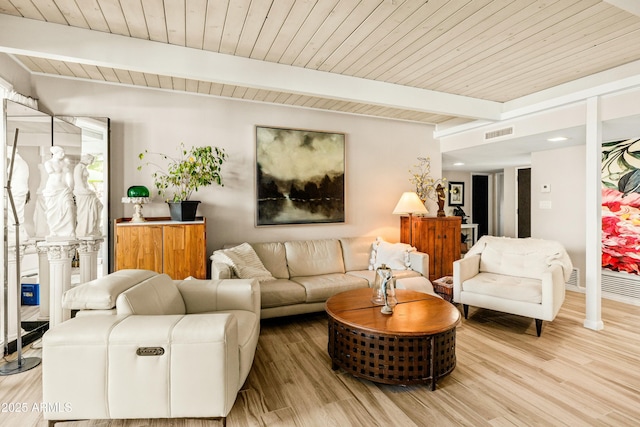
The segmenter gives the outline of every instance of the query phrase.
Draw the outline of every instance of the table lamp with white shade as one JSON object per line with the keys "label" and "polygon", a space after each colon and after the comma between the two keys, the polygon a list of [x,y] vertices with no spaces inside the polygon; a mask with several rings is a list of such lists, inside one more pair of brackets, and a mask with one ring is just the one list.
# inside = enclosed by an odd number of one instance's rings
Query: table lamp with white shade
{"label": "table lamp with white shade", "polygon": [[409,215],[410,222],[409,233],[409,242],[413,247],[412,228],[412,218],[414,214],[427,214],[428,211],[424,204],[420,199],[416,192],[404,192],[397,204],[392,213],[398,215]]}

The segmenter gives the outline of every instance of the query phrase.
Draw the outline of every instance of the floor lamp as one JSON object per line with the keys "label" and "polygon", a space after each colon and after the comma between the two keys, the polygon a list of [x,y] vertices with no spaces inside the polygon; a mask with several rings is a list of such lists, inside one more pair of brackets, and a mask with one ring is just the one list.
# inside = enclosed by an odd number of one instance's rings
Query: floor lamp
{"label": "floor lamp", "polygon": [[427,214],[428,211],[416,192],[404,192],[393,211],[393,214],[400,215],[409,215],[410,224],[409,229],[409,242],[412,247],[413,245],[412,228],[412,222],[413,214]]}
{"label": "floor lamp", "polygon": [[[18,290],[17,295],[17,313],[16,317],[17,325],[17,359],[0,366],[0,375],[3,376],[15,374],[27,371],[39,365],[42,359],[36,357],[22,358],[21,320],[21,278],[19,256],[20,247],[19,234],[19,222],[11,189],[11,181],[13,173],[13,169],[16,152],[18,135],[19,129],[15,129],[15,135],[7,183],[5,187],[9,202],[9,206],[12,210],[15,221],[15,231],[16,271],[16,278]],[[6,275],[7,270],[8,248],[8,243],[5,238],[4,249],[5,270],[4,289],[4,343],[5,345],[4,356],[7,356],[8,350],[8,279]],[[4,218],[5,230],[5,236],[7,236],[8,227],[6,225],[8,221],[7,212],[5,208]]]}

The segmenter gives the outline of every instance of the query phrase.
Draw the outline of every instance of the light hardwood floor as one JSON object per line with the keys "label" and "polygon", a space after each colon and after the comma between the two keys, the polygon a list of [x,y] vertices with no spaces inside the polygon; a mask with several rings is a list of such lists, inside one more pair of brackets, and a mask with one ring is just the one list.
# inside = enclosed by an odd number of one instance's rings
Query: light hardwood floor
{"label": "light hardwood floor", "polygon": [[[432,392],[427,386],[404,387],[380,385],[357,379],[342,371],[332,371],[327,351],[326,317],[323,313],[263,321],[260,339],[253,368],[227,420],[228,426],[509,426],[637,426],[640,419],[640,307],[603,299],[602,314],[606,329],[598,332],[582,327],[585,309],[584,295],[567,291],[567,298],[556,320],[544,325],[542,336],[537,339],[533,320],[471,307],[469,320],[463,320],[457,332],[457,366],[453,373],[439,382],[437,390]],[[41,401],[41,366],[26,373],[0,378],[0,403],[23,402],[30,408]],[[62,423],[58,426],[158,426],[217,426],[220,422],[212,420],[150,420],[104,421],[95,420]],[[26,413],[0,413],[0,426],[25,426],[46,425],[40,413],[30,410]],[[28,350],[25,355],[38,355],[38,350]]]}

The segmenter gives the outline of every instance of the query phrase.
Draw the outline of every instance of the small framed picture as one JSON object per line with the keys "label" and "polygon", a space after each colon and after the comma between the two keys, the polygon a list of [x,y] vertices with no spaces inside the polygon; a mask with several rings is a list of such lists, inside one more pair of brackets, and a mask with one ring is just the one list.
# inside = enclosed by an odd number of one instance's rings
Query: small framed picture
{"label": "small framed picture", "polygon": [[448,206],[460,206],[464,205],[464,182],[449,182],[449,197]]}

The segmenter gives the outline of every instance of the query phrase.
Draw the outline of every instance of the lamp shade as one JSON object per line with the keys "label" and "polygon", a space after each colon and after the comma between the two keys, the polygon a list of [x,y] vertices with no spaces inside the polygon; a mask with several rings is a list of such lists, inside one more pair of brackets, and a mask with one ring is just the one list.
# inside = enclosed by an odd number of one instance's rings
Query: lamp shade
{"label": "lamp shade", "polygon": [[404,192],[401,197],[393,211],[393,214],[401,215],[406,214],[424,214],[428,213],[428,211],[423,203],[415,192]]}

